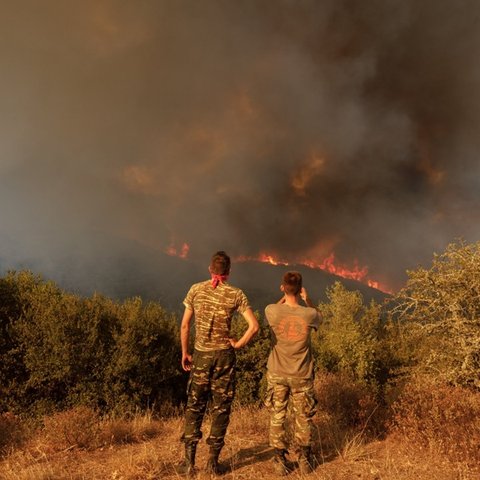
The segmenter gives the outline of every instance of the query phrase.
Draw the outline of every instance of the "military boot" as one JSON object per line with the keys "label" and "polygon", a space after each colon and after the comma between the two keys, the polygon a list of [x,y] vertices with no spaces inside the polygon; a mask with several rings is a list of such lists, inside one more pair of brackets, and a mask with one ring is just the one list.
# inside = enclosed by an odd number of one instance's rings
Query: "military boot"
{"label": "military boot", "polygon": [[310,445],[307,447],[300,447],[299,457],[298,460],[300,472],[303,474],[307,474],[312,472],[316,467],[316,460],[312,453]]}
{"label": "military boot", "polygon": [[227,472],[224,467],[220,465],[218,460],[220,454],[221,448],[217,448],[211,447],[209,452],[209,456],[207,462],[206,471],[211,474],[217,476],[222,475]]}
{"label": "military boot", "polygon": [[275,473],[279,476],[284,476],[290,473],[293,469],[293,464],[287,460],[286,455],[288,452],[284,449],[280,449],[274,448],[274,458],[273,458]]}
{"label": "military boot", "polygon": [[176,468],[177,472],[181,475],[185,475],[187,478],[191,478],[195,476],[196,472],[195,467],[195,457],[196,453],[197,443],[186,443],[185,446],[185,458],[183,462]]}

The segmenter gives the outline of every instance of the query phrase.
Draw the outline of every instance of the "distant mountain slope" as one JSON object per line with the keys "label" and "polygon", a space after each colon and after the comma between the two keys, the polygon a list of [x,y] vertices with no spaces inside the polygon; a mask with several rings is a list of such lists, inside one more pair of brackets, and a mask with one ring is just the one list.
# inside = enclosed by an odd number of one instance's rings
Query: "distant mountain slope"
{"label": "distant mountain slope", "polygon": [[354,280],[342,278],[319,269],[315,269],[300,265],[283,266],[257,262],[246,262],[233,265],[231,282],[243,288],[248,293],[254,308],[263,309],[266,304],[275,302],[281,297],[280,286],[283,274],[288,270],[295,270],[301,272],[303,279],[303,283],[314,303],[326,300],[326,289],[336,281],[342,282],[348,290],[359,290],[367,302],[373,299],[381,303],[387,294]]}
{"label": "distant mountain slope", "polygon": [[[208,259],[203,262],[195,262],[171,256],[131,241],[99,237],[96,244],[86,251],[73,249],[66,254],[60,254],[47,260],[18,259],[12,262],[4,258],[0,260],[0,266],[3,274],[10,269],[28,269],[56,282],[64,289],[88,296],[97,292],[116,299],[123,299],[134,296],[140,296],[146,300],[158,301],[166,308],[177,311],[182,309],[182,301],[190,285],[208,278]],[[267,263],[255,262],[233,263],[230,279],[231,283],[243,289],[247,294],[254,309],[263,310],[266,304],[275,302],[281,297],[279,288],[283,273],[288,270],[299,270],[304,278],[304,284],[314,302],[325,301],[325,289],[339,279],[349,290],[359,290],[368,302],[371,298],[381,302],[386,295],[382,292],[355,281],[341,278],[324,271],[303,266],[275,266]]]}

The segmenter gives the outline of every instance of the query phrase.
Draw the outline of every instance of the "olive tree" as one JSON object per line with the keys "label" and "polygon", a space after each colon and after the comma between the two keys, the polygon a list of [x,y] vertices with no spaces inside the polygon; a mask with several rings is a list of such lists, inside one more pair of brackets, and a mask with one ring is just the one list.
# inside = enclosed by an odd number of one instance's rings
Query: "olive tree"
{"label": "olive tree", "polygon": [[319,305],[322,320],[317,334],[313,336],[313,344],[318,368],[349,375],[353,380],[377,386],[385,382],[388,368],[389,361],[386,348],[385,337],[387,333],[386,326],[382,319],[381,306],[373,301],[365,306],[361,292],[347,290],[342,283],[336,282],[326,291],[328,302]]}
{"label": "olive tree", "polygon": [[410,325],[410,335],[415,338],[417,347],[416,358],[416,367],[422,371],[455,385],[468,385],[480,389],[480,242],[469,244],[457,242],[449,245],[443,253],[434,255],[431,269],[420,268],[407,272],[409,277],[406,286],[395,296],[393,311],[400,320]]}

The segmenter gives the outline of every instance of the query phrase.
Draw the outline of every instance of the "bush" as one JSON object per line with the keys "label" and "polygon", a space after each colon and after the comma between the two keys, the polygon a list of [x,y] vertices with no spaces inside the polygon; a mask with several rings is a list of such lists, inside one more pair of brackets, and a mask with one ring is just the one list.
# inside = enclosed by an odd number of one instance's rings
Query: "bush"
{"label": "bush", "polygon": [[318,405],[318,413],[319,417],[334,423],[340,430],[366,431],[377,434],[384,430],[385,415],[385,411],[377,402],[374,394],[371,389],[364,385],[359,384],[351,380],[348,376],[328,373],[318,374],[315,382]]}
{"label": "bush", "polygon": [[17,303],[19,307],[16,312],[13,307],[9,313],[8,342],[13,348],[2,353],[12,361],[4,365],[3,376],[9,378],[16,370],[21,373],[15,382],[10,381],[7,387],[4,408],[35,411],[41,414],[80,403],[100,403],[104,381],[105,366],[113,345],[111,333],[115,319],[115,307],[112,301],[96,295],[90,299],[84,299],[64,292],[51,282],[45,282],[39,277],[27,272],[11,273],[3,281],[10,286],[10,304]]}
{"label": "bush", "polygon": [[417,378],[406,386],[398,401],[393,406],[394,416],[391,429],[397,434],[402,436],[413,448],[426,448],[445,455],[452,461],[466,461],[476,465],[480,460],[480,393],[461,387],[455,387],[444,384],[434,384],[426,378],[422,379]]}
{"label": "bush", "polygon": [[380,306],[373,301],[368,305],[364,305],[362,295],[357,291],[348,291],[339,281],[326,291],[329,302],[320,304],[319,308],[322,318],[318,332],[313,335],[312,341],[317,369],[346,375],[353,380],[378,389],[386,383],[391,368],[396,361],[387,341],[389,331],[386,324],[382,318]]}
{"label": "bush", "polygon": [[[266,366],[270,349],[270,339],[269,328],[260,319],[257,311],[256,315],[260,325],[260,330],[247,347],[236,352],[236,387],[235,402],[241,404],[260,404],[263,399],[266,383],[264,377],[266,370]],[[241,337],[246,329],[246,322],[240,315],[236,315],[232,322],[231,335],[238,339]]]}
{"label": "bush", "polygon": [[24,397],[24,385],[28,376],[24,363],[19,341],[13,330],[17,321],[20,317],[24,306],[21,298],[20,289],[21,283],[32,284],[32,276],[29,274],[21,274],[17,275],[12,272],[5,277],[0,279],[0,296],[1,300],[0,305],[0,412],[5,411],[15,411],[17,404],[21,402]]}
{"label": "bush", "polygon": [[76,448],[91,450],[98,446],[99,424],[100,419],[97,413],[91,408],[81,406],[46,417],[45,416],[43,434],[50,450],[55,451]]}
{"label": "bush", "polygon": [[26,430],[19,418],[10,412],[7,412],[0,415],[0,453],[6,453],[9,449],[17,446],[24,441],[26,434]]}
{"label": "bush", "polygon": [[160,306],[152,302],[144,305],[139,297],[127,301],[120,307],[118,327],[114,334],[114,349],[106,373],[109,385],[106,399],[108,410],[133,411],[155,407],[160,410],[162,402],[171,403],[171,399],[180,401],[186,389],[186,381],[180,369],[181,350],[179,342],[179,328],[175,316],[169,314]]}
{"label": "bush", "polygon": [[480,389],[480,313],[480,242],[473,244],[456,243],[449,245],[444,253],[434,256],[432,267],[428,270],[422,268],[408,272],[409,278],[406,285],[393,300],[393,311],[400,321],[408,325],[412,343],[416,343],[415,357],[417,370],[455,385],[472,386]]}
{"label": "bush", "polygon": [[0,311],[0,411],[28,412],[37,416],[83,404],[103,411],[147,409],[155,405],[162,411],[162,403],[167,402],[170,408],[173,402],[179,403],[184,391],[179,363],[180,349],[177,318],[155,303],[143,304],[139,298],[118,303],[99,295],[84,298],[64,292],[56,285],[28,272],[12,272],[0,281],[0,292],[3,296]]}

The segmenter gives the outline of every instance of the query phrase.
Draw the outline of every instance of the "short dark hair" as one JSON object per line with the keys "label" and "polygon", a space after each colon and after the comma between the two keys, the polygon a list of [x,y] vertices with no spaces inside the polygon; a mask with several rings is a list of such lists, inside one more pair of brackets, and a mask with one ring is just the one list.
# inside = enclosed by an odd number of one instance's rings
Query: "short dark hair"
{"label": "short dark hair", "polygon": [[293,271],[289,271],[284,274],[282,283],[285,293],[291,295],[295,295],[299,294],[302,288],[302,276],[299,272]]}
{"label": "short dark hair", "polygon": [[212,273],[219,275],[227,275],[230,271],[231,261],[229,256],[223,251],[217,251],[212,257],[211,261],[210,266]]}

